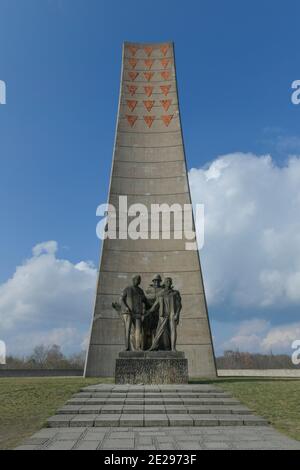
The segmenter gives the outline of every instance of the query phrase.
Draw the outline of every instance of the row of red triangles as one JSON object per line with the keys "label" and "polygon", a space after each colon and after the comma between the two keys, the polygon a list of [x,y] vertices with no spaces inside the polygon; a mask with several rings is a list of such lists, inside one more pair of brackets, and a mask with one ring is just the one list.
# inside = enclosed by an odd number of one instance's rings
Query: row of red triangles
{"label": "row of red triangles", "polygon": [[[133,70],[135,68],[139,62],[143,62],[146,67],[150,70],[152,67],[155,61],[155,59],[149,59],[139,60],[134,58],[130,58],[129,57],[128,62]],[[160,62],[163,68],[166,69],[170,62],[170,59],[166,58],[162,58],[164,59],[158,59]]]}
{"label": "row of red triangles", "polygon": [[[149,116],[143,116],[143,118],[149,128],[152,126],[153,122],[156,118],[156,116],[151,116],[147,115]],[[170,123],[173,117],[173,113],[172,115],[164,115],[160,116],[166,127],[167,126],[170,124]],[[134,115],[126,115],[127,120],[129,123],[132,128],[138,118],[138,116]]]}
{"label": "row of red triangles", "polygon": [[[164,80],[170,80],[171,78],[171,72],[166,70],[165,71],[159,72],[159,73]],[[139,74],[139,72],[134,71],[130,71],[129,70],[128,75],[131,81],[135,81]],[[146,80],[149,81],[152,79],[155,73],[156,72],[143,72],[143,74]]]}
{"label": "row of red triangles", "polygon": [[[161,85],[160,88],[161,91],[166,97],[170,91],[171,85]],[[132,85],[127,85],[128,92],[129,92],[131,96],[135,95],[136,91],[138,90],[138,86]],[[143,86],[145,94],[149,97],[151,96],[154,88],[153,86]]]}
{"label": "row of red triangles", "polygon": [[[135,56],[136,52],[140,49],[142,49],[148,57],[151,56],[152,52],[153,52],[154,48],[153,46],[145,46],[142,48],[136,47],[138,46],[129,45],[125,47],[129,50],[132,56]],[[160,46],[159,47],[159,48],[162,54],[165,56],[169,48],[169,46],[168,44],[164,44]]]}
{"label": "row of red triangles", "polygon": [[[144,100],[143,103],[148,112],[150,112],[155,103],[155,100]],[[126,100],[127,105],[130,110],[133,111],[134,111],[135,107],[137,106],[138,102],[137,100]],[[166,100],[160,100],[161,105],[162,105],[166,112],[169,108],[172,102],[171,98]]]}

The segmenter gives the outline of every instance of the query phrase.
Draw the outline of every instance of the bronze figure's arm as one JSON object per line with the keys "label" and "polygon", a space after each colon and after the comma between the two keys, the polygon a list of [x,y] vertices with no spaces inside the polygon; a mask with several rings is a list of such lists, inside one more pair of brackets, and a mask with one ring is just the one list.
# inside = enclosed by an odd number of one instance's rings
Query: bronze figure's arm
{"label": "bronze figure's arm", "polygon": [[182,308],[182,303],[180,294],[177,290],[177,296],[176,294],[178,304],[177,305],[177,306],[174,319],[177,324],[179,323],[180,315]]}
{"label": "bronze figure's arm", "polygon": [[127,303],[127,290],[125,289],[122,294],[120,300],[120,302],[122,313],[131,313],[131,310]]}

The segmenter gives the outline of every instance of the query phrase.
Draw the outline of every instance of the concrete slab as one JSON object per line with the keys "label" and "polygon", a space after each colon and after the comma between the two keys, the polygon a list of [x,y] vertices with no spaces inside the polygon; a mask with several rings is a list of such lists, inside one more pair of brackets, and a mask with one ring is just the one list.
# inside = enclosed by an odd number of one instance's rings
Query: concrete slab
{"label": "concrete slab", "polygon": [[187,414],[169,414],[168,412],[167,416],[169,421],[169,425],[172,426],[192,426],[193,424],[193,420],[191,416]]}
{"label": "concrete slab", "polygon": [[160,414],[160,413],[164,414],[166,413],[166,409],[164,405],[151,405],[145,404],[144,411],[145,414]]}
{"label": "concrete slab", "polygon": [[204,415],[198,414],[191,414],[191,419],[192,417],[195,426],[217,426],[220,424],[219,423],[218,419],[213,417],[209,414],[202,414]]}
{"label": "concrete slab", "polygon": [[120,426],[143,426],[144,424],[144,415],[142,414],[132,414],[134,415],[126,414],[122,414],[120,418]]}
{"label": "concrete slab", "polygon": [[101,444],[98,440],[92,441],[94,440],[86,440],[79,442],[74,449],[75,450],[97,450],[97,449]]}
{"label": "concrete slab", "polygon": [[[119,414],[121,413],[123,409],[123,405],[114,405],[106,404],[101,407],[101,414],[108,414],[115,413]],[[108,403],[110,403],[109,401]]]}
{"label": "concrete slab", "polygon": [[166,414],[145,414],[144,416],[144,420],[145,426],[168,426],[169,423],[168,418]]}
{"label": "concrete slab", "polygon": [[83,427],[81,426],[89,427],[93,427],[94,425],[95,420],[98,415],[96,414],[78,414],[70,420],[70,427]]}
{"label": "concrete slab", "polygon": [[81,405],[65,405],[65,406],[61,408],[56,412],[59,414],[78,414],[81,407]]}
{"label": "concrete slab", "polygon": [[120,419],[121,415],[119,414],[115,414],[111,413],[109,414],[101,414],[96,417],[94,424],[95,427],[114,427],[119,426]]}
{"label": "concrete slab", "polygon": [[47,422],[48,427],[57,427],[55,428],[62,427],[69,427],[69,425],[70,421],[74,418],[74,414],[59,414],[61,415],[56,415],[48,419]]}

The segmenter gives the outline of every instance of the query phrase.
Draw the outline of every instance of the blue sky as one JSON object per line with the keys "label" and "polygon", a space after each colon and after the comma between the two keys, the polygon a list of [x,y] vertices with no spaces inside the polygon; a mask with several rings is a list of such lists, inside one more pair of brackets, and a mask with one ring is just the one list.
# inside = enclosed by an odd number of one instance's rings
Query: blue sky
{"label": "blue sky", "polygon": [[[0,107],[0,194],[1,220],[0,245],[0,284],[5,285],[25,259],[31,258],[31,249],[39,243],[54,239],[58,244],[58,252],[51,248],[50,254],[75,264],[82,260],[98,263],[99,242],[95,234],[97,205],[106,200],[111,162],[117,108],[122,44],[123,40],[144,42],[173,40],[175,44],[181,109],[188,167],[200,169],[222,155],[251,152],[255,157],[270,154],[277,171],[286,166],[289,155],[300,155],[299,119],[300,108],[291,103],[291,82],[299,78],[299,2],[291,0],[287,3],[268,0],[245,2],[231,0],[171,2],[152,1],[48,0],[0,0],[0,79],[7,83],[7,104]],[[232,318],[223,318],[221,304],[215,306],[211,301],[211,314],[218,337],[222,338],[240,328],[238,321],[247,321],[247,312],[254,310],[250,303],[240,318],[238,306],[231,308]],[[298,301],[281,307],[279,316],[274,305],[263,307],[265,313],[252,320],[270,322],[273,326],[281,323],[282,316],[292,324],[297,322]],[[204,249],[214,251],[212,242]],[[225,296],[228,306],[232,302]],[[85,328],[82,320],[80,328]]]}

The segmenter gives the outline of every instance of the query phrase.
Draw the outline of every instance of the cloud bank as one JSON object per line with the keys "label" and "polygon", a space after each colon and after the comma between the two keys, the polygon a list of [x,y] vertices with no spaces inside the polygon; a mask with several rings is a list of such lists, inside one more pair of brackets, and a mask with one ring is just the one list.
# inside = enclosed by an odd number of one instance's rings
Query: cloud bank
{"label": "cloud bank", "polygon": [[[243,350],[288,350],[292,339],[300,335],[299,327],[300,283],[300,157],[291,156],[283,167],[278,167],[269,155],[257,156],[250,153],[235,153],[221,156],[203,168],[190,170],[189,175],[193,203],[205,203],[205,244],[201,254],[208,302],[211,312],[218,322],[216,326],[217,338],[224,322],[232,322],[239,329],[234,336],[223,343],[224,347],[238,347]],[[251,320],[251,332],[247,331],[250,325],[247,321]],[[285,323],[288,318],[291,324]]]}
{"label": "cloud bank", "polygon": [[32,256],[17,268],[12,278],[0,286],[0,338],[7,343],[7,354],[14,353],[24,354],[31,351],[34,346],[41,343],[50,345],[55,343],[61,345],[64,351],[80,350],[85,337],[92,311],[93,296],[95,291],[96,275],[96,270],[92,263],[83,261],[74,264],[67,260],[57,258],[57,241],[48,241],[35,246],[32,251]]}

